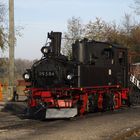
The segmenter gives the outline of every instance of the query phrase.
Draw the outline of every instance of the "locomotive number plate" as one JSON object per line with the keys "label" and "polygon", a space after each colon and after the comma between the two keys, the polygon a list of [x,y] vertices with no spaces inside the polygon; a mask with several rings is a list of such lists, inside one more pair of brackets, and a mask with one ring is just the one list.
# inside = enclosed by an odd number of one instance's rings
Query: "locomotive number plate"
{"label": "locomotive number plate", "polygon": [[40,77],[51,77],[55,76],[55,73],[52,71],[40,71],[39,74]]}

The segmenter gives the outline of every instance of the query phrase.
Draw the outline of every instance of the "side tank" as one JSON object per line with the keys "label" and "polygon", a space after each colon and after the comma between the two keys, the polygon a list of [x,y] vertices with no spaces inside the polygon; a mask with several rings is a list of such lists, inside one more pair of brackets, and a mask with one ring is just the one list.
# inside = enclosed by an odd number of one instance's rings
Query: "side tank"
{"label": "side tank", "polygon": [[128,71],[127,52],[127,48],[122,47],[122,46],[106,42],[100,42],[92,40],[84,39],[81,41],[77,41],[73,44],[72,48],[73,60],[76,61],[78,66],[76,74],[78,75],[78,79],[77,83],[78,87],[96,86],[115,85],[120,85],[125,88],[129,87],[128,86]]}

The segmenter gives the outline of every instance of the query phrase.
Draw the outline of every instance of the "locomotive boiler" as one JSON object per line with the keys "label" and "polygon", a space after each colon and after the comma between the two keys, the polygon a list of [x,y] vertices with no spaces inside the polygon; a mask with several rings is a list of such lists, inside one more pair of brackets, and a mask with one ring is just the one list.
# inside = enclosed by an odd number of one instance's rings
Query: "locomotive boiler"
{"label": "locomotive boiler", "polygon": [[32,65],[31,69],[27,69],[23,76],[26,81],[31,83],[26,89],[28,100],[28,111],[29,115],[33,117],[46,118],[68,118],[73,117],[77,115],[81,115],[87,112],[91,112],[111,110],[117,109],[124,105],[128,105],[129,99],[128,76],[128,70],[127,49],[118,45],[106,42],[100,42],[92,40],[85,39],[81,40],[77,40],[72,46],[72,59],[68,61],[67,56],[61,55],[61,32],[52,32],[48,33],[48,37],[51,41],[44,46],[41,50],[43,57]]}

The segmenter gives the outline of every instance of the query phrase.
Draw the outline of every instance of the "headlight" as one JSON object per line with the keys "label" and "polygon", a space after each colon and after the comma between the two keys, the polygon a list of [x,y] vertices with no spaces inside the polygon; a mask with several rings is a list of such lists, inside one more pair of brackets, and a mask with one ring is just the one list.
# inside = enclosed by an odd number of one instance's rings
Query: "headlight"
{"label": "headlight", "polygon": [[25,80],[29,80],[30,78],[30,74],[29,73],[25,73],[23,76],[23,77]]}
{"label": "headlight", "polygon": [[73,75],[69,74],[68,76],[67,74],[67,79],[70,80],[73,78]]}
{"label": "headlight", "polygon": [[44,46],[44,47],[41,48],[41,51],[43,54],[47,54],[49,51],[49,47]]}

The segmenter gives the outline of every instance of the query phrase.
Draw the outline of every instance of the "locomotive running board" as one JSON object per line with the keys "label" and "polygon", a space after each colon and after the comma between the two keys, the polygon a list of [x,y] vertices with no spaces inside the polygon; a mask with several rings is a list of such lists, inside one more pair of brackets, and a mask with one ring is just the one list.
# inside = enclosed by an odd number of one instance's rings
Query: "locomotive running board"
{"label": "locomotive running board", "polygon": [[60,109],[48,109],[46,110],[46,114],[45,118],[47,119],[51,119],[64,118],[71,118],[77,115],[78,111],[77,113],[77,108],[62,108]]}

